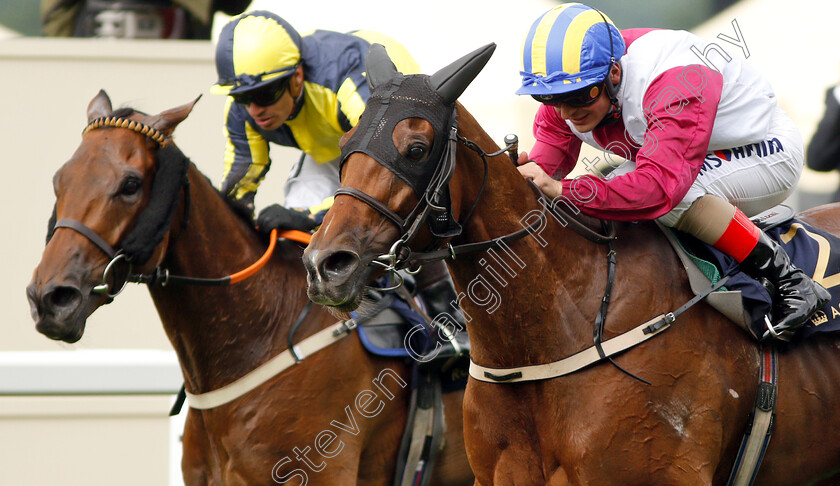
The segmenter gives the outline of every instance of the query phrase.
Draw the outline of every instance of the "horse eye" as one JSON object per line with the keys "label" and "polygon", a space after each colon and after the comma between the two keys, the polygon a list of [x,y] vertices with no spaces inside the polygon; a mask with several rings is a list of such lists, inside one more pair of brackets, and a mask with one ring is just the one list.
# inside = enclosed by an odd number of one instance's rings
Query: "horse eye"
{"label": "horse eye", "polygon": [[125,180],[120,190],[121,195],[130,196],[136,194],[142,186],[142,182],[135,178],[130,178]]}
{"label": "horse eye", "polygon": [[426,155],[427,149],[425,145],[419,144],[412,144],[408,149],[406,156],[409,160],[414,161],[418,161],[422,159]]}

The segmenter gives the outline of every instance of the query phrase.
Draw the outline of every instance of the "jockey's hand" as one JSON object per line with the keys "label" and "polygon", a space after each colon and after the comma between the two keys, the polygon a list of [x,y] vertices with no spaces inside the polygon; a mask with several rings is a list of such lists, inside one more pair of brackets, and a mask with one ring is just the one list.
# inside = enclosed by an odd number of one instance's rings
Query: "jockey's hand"
{"label": "jockey's hand", "polygon": [[528,153],[524,151],[521,152],[519,152],[518,156],[517,165],[524,165],[528,163],[533,161],[529,159]]}
{"label": "jockey's hand", "polygon": [[310,232],[316,225],[315,219],[310,218],[308,212],[287,208],[279,204],[275,204],[267,207],[260,211],[257,221],[257,226],[259,230],[267,234],[273,229],[283,230],[290,229]]}
{"label": "jockey's hand", "polygon": [[531,161],[517,167],[521,175],[527,179],[532,179],[539,189],[548,197],[553,199],[562,194],[562,182],[552,178],[536,163]]}

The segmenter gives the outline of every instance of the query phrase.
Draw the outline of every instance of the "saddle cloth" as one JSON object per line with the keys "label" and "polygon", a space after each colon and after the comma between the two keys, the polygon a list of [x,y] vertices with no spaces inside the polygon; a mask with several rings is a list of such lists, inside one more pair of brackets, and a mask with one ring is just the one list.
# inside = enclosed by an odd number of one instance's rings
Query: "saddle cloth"
{"label": "saddle cloth", "polygon": [[[424,319],[400,298],[394,298],[390,305],[378,314],[363,322],[358,328],[359,337],[365,349],[371,354],[386,357],[400,357],[410,362],[418,356],[431,350],[436,343],[433,333],[438,331],[430,328]],[[462,359],[449,369],[439,371],[441,386],[443,393],[466,388],[468,373],[468,359]],[[405,347],[411,345],[411,352]],[[351,313],[351,317],[356,318],[355,313]]]}
{"label": "saddle cloth", "polygon": [[[795,265],[827,289],[831,295],[829,303],[814,314],[811,318],[796,334],[793,341],[798,342],[816,333],[840,331],[840,239],[794,218],[792,209],[781,205],[753,218],[766,234],[779,243],[788,254]],[[764,286],[738,269],[735,260],[727,255],[687,234],[662,227],[686,267],[693,291],[697,293],[718,280],[723,276],[737,271],[723,289],[710,295],[707,302],[746,330],[755,338],[761,337],[766,330],[764,315],[772,316],[772,298]]]}

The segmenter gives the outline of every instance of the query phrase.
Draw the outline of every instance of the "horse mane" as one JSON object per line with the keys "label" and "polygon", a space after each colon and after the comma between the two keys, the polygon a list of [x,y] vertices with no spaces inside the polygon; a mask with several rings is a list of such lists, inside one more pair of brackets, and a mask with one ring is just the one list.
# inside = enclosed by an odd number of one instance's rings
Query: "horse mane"
{"label": "horse mane", "polygon": [[148,205],[143,210],[135,226],[124,240],[121,246],[129,261],[139,265],[145,264],[170,228],[171,223],[180,198],[181,188],[187,186],[187,169],[193,163],[173,144],[168,144],[158,149],[159,166],[153,181]]}
{"label": "horse mane", "polygon": [[[219,196],[234,213],[239,219],[248,224],[248,226],[257,231],[252,209],[240,201],[228,197],[223,194],[220,189],[211,183],[211,185]],[[209,177],[205,176],[209,183],[210,181]]]}

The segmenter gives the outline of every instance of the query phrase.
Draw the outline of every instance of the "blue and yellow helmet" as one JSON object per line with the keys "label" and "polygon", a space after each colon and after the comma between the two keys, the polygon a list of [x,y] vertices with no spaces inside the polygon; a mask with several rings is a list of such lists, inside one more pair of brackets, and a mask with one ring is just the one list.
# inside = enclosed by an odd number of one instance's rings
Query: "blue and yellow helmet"
{"label": "blue and yellow helmet", "polygon": [[570,3],[557,6],[540,16],[532,25],[524,41],[522,51],[522,85],[516,93],[522,95],[547,95],[571,92],[599,82],[605,79],[613,62],[621,58],[625,50],[625,43],[618,29],[608,17],[592,7],[577,3]]}
{"label": "blue and yellow helmet", "polygon": [[277,15],[267,11],[251,11],[236,17],[223,27],[219,36],[215,58],[218,81],[211,89],[212,94],[240,94],[260,88],[278,79],[293,75],[295,67],[301,62],[301,38],[297,31],[287,22]]}

